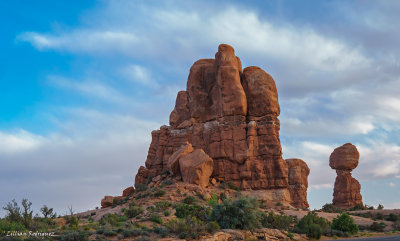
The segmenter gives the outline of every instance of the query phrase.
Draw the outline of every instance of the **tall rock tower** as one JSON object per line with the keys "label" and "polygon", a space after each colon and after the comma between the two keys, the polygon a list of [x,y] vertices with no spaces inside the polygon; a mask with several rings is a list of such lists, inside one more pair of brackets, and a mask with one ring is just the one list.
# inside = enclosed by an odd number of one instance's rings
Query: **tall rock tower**
{"label": "tall rock tower", "polygon": [[[229,182],[243,189],[264,190],[279,201],[285,201],[297,207],[308,207],[307,196],[308,178],[309,170],[306,163],[300,159],[285,161],[282,157],[282,151],[279,137],[280,123],[278,117],[280,113],[280,107],[278,101],[278,94],[274,79],[260,68],[254,66],[243,69],[240,59],[236,56],[232,47],[222,43],[218,48],[215,59],[202,59],[195,62],[191,68],[188,78],[186,91],[178,91],[175,107],[171,113],[169,126],[163,126],[158,130],[152,132],[152,141],[149,149],[145,167],[141,166],[135,179],[135,184],[144,183],[150,177],[155,177],[168,170],[172,166],[176,173],[178,169],[177,161],[171,160],[192,148],[203,150],[205,154],[211,158],[213,165],[211,176],[220,182]],[[192,169],[201,171],[199,161]],[[202,154],[204,161],[209,159]],[[204,174],[201,178],[204,187]],[[181,165],[180,172],[185,173]],[[181,159],[179,163],[183,164]]]}

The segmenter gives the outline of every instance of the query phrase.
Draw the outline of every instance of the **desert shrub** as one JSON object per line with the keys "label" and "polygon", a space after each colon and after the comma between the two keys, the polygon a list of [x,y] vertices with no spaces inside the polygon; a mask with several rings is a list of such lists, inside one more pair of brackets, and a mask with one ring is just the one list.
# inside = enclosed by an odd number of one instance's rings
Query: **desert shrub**
{"label": "desert shrub", "polygon": [[58,235],[58,240],[63,241],[87,241],[88,239],[89,233],[85,231],[81,232],[75,231],[69,231],[62,233],[59,237]]}
{"label": "desert shrub", "polygon": [[329,223],[325,218],[320,217],[319,218],[315,212],[310,212],[305,216],[304,216],[294,228],[293,230],[294,232],[306,234],[308,237],[313,238],[319,239],[324,231],[328,230],[330,228],[330,224]]}
{"label": "desert shrub", "polygon": [[209,205],[214,206],[218,203],[218,197],[214,192],[211,196],[211,197],[207,202]]}
{"label": "desert shrub", "polygon": [[151,213],[150,220],[150,221],[160,224],[162,223],[162,219],[161,218],[158,214],[154,213],[152,215]]}
{"label": "desert shrub", "polygon": [[358,227],[354,222],[353,218],[351,218],[347,213],[343,213],[338,216],[338,217],[333,219],[331,228],[337,230],[353,234],[357,233],[359,231]]}
{"label": "desert shrub", "polygon": [[136,191],[141,192],[142,191],[146,191],[148,188],[148,186],[144,184],[137,184],[136,186],[135,184]]}
{"label": "desert shrub", "polygon": [[269,212],[268,214],[264,213],[261,214],[261,222],[263,227],[268,228],[279,229],[284,230],[288,230],[292,224],[294,224],[296,220],[294,217],[285,215],[279,215],[272,213],[274,212]]}
{"label": "desert shrub", "polygon": [[108,223],[112,226],[117,226],[118,221],[117,220],[117,215],[115,214],[108,214],[104,215],[101,219],[104,221],[101,223]]}
{"label": "desert shrub", "polygon": [[167,209],[167,208],[172,206],[172,204],[170,202],[166,201],[157,201],[159,202],[155,202],[154,204],[157,210],[159,210],[159,211]]}
{"label": "desert shrub", "polygon": [[92,216],[96,215],[96,212],[91,212],[90,216]]}
{"label": "desert shrub", "polygon": [[118,233],[112,230],[104,230],[103,235],[108,237],[112,236],[116,236],[117,234]]}
{"label": "desert shrub", "polygon": [[12,231],[25,231],[26,229],[24,225],[20,222],[9,222],[8,220],[4,219],[0,219],[0,235],[2,230],[3,232]]}
{"label": "desert shrub", "polygon": [[164,195],[165,195],[166,192],[165,191],[161,189],[157,189],[153,194],[154,197],[160,197]]}
{"label": "desert shrub", "polygon": [[324,205],[323,204],[322,211],[330,213],[340,213],[342,210],[340,208],[336,207],[331,203],[328,203]]}
{"label": "desert shrub", "polygon": [[78,221],[77,217],[73,216],[69,219],[69,227],[74,229],[78,228],[79,221]]}
{"label": "desert shrub", "polygon": [[385,207],[381,204],[379,204],[377,208],[379,210],[385,209],[383,208]]}
{"label": "desert shrub", "polygon": [[164,211],[164,216],[169,216],[170,214],[171,213],[167,210]]}
{"label": "desert shrub", "polygon": [[128,220],[128,217],[126,216],[118,216],[117,218],[117,222],[124,222]]}
{"label": "desert shrub", "polygon": [[126,237],[140,236],[142,234],[142,230],[140,229],[133,229],[129,230],[124,230],[122,233],[123,237],[128,238]]}
{"label": "desert shrub", "polygon": [[386,220],[389,221],[396,222],[398,220],[398,216],[392,213],[391,212],[387,218],[386,216]]}
{"label": "desert shrub", "polygon": [[213,233],[220,230],[220,226],[217,222],[213,221],[210,222],[206,224],[206,228],[207,232],[212,233]]}
{"label": "desert shrub", "polygon": [[212,212],[210,216],[210,220],[218,222],[221,228],[243,229],[250,230],[256,229],[261,227],[261,214],[258,210],[258,204],[257,200],[249,197],[241,197],[235,200],[230,199],[226,199],[220,204],[215,205]]}
{"label": "desert shrub", "polygon": [[210,209],[208,207],[202,206],[196,204],[194,205],[183,204],[179,204],[174,208],[176,209],[176,213],[175,214],[178,218],[195,217],[200,220],[203,221],[207,220],[208,217],[210,213]]}
{"label": "desert shrub", "polygon": [[124,211],[124,214],[129,218],[133,218],[143,213],[144,211],[145,210],[141,207],[135,206],[131,206],[133,207],[130,207]]}
{"label": "desert shrub", "polygon": [[196,198],[192,196],[189,196],[185,198],[182,200],[183,203],[188,204],[194,204],[197,200]]}
{"label": "desert shrub", "polygon": [[195,233],[202,233],[204,232],[206,228],[203,222],[194,217],[188,217],[184,219],[180,218],[176,218],[172,219],[164,225],[167,227],[170,232],[178,234],[185,233],[187,233],[185,234],[197,232]]}
{"label": "desert shrub", "polygon": [[381,222],[381,223],[376,222],[372,222],[374,223],[368,227],[369,230],[379,232],[383,232],[384,228],[386,227],[385,223]]}
{"label": "desert shrub", "polygon": [[276,204],[276,206],[283,206],[282,202],[278,201]]}
{"label": "desert shrub", "polygon": [[322,235],[322,229],[320,225],[313,223],[312,222],[309,226],[309,229],[307,235],[308,237],[316,239],[320,239]]}

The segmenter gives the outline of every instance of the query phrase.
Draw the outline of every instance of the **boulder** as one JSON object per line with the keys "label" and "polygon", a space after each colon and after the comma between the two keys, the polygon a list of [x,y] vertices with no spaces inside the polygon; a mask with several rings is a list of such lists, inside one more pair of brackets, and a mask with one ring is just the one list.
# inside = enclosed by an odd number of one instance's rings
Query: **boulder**
{"label": "boulder", "polygon": [[209,181],[211,175],[213,171],[213,162],[212,158],[207,155],[202,149],[197,149],[192,152],[179,159],[180,170],[182,177],[183,181],[189,183],[198,185],[203,188],[208,186]]}
{"label": "boulder", "polygon": [[130,186],[131,187],[128,187],[123,190],[122,197],[127,197],[133,194],[135,191],[134,187]]}
{"label": "boulder", "polygon": [[359,154],[359,153],[356,147],[350,143],[347,143],[335,149],[330,156],[329,163],[330,167],[333,169],[343,170],[347,170],[350,171],[354,169],[358,166]]}
{"label": "boulder", "polygon": [[101,201],[101,208],[104,208],[112,206],[113,204],[114,197],[112,196],[105,196]]}
{"label": "boulder", "polygon": [[172,176],[175,176],[181,173],[180,172],[179,160],[183,157],[190,153],[194,150],[191,144],[187,142],[183,145],[169,157],[168,162],[168,168]]}

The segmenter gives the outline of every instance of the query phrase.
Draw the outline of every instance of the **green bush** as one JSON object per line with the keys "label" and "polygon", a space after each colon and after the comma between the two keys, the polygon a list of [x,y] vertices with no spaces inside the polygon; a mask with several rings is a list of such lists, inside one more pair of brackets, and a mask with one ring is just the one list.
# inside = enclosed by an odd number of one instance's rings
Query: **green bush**
{"label": "green bush", "polygon": [[171,213],[167,210],[164,211],[164,216],[169,216],[170,214]]}
{"label": "green bush", "polygon": [[116,236],[117,234],[118,233],[112,230],[104,230],[103,235],[108,237],[112,236]]}
{"label": "green bush", "polygon": [[323,204],[322,211],[330,213],[340,213],[342,210],[339,208],[335,206],[331,203],[328,203],[324,205]]}
{"label": "green bush", "polygon": [[211,196],[211,198],[207,201],[209,205],[214,206],[217,204],[218,204],[218,197],[214,192]]}
{"label": "green bush", "polygon": [[166,201],[157,201],[159,202],[155,202],[154,204],[157,210],[160,211],[167,209],[167,208],[172,206],[172,204],[170,202]]}
{"label": "green bush", "polygon": [[293,230],[294,232],[306,234],[308,237],[313,238],[319,239],[324,231],[328,230],[330,228],[330,224],[329,223],[325,218],[320,217],[319,218],[315,212],[309,212],[308,214],[304,216],[294,228]]}
{"label": "green bush", "polygon": [[353,218],[351,218],[347,213],[343,213],[338,216],[338,217],[333,219],[331,228],[337,230],[353,234],[357,233],[359,231],[358,227],[354,222]]}
{"label": "green bush", "polygon": [[182,200],[183,203],[188,204],[194,204],[197,200],[196,198],[192,196],[189,196],[185,198]]}
{"label": "green bush", "polygon": [[258,204],[257,200],[249,197],[241,197],[235,200],[230,199],[226,199],[220,204],[215,205],[210,216],[210,220],[218,222],[221,228],[253,230],[262,226],[261,221],[261,214],[258,210]]}
{"label": "green bush", "polygon": [[385,209],[383,208],[385,207],[381,204],[379,204],[377,208],[379,210]]}
{"label": "green bush", "polygon": [[164,195],[165,195],[166,192],[165,191],[161,189],[157,189],[154,193],[153,196],[156,197],[160,197]]}
{"label": "green bush", "polygon": [[203,222],[199,220],[194,217],[188,217],[184,219],[178,218],[176,218],[172,219],[164,225],[168,228],[170,232],[178,234],[185,233],[187,233],[185,234],[197,232],[195,233],[202,233],[205,231],[205,227],[204,222]]}
{"label": "green bush", "polygon": [[309,229],[307,235],[307,236],[311,238],[320,239],[322,235],[322,229],[320,225],[313,223],[311,223],[309,227]]}
{"label": "green bush", "polygon": [[221,183],[219,186],[220,188],[225,189],[232,189],[238,191],[240,191],[240,188],[235,186],[233,183],[229,182],[224,182],[226,183]]}
{"label": "green bush", "polygon": [[26,229],[24,225],[20,222],[9,222],[8,220],[4,219],[0,219],[0,231],[6,232],[9,231],[25,231]]}
{"label": "green bush", "polygon": [[369,230],[379,232],[383,232],[385,227],[386,227],[385,223],[381,222],[381,223],[376,222],[372,222],[374,223],[368,227]]}
{"label": "green bush", "polygon": [[122,233],[123,237],[128,238],[126,237],[140,236],[142,234],[142,230],[140,229],[134,229],[130,230],[124,230]]}
{"label": "green bush", "polygon": [[398,220],[398,216],[392,213],[390,213],[388,217],[385,219],[388,221],[396,222]]}
{"label": "green bush", "polygon": [[131,206],[133,207],[130,207],[124,211],[124,214],[129,218],[133,218],[139,215],[144,213],[144,209],[141,207],[135,206]]}
{"label": "green bush", "polygon": [[77,229],[78,227],[79,222],[77,218],[78,217],[72,216],[69,221],[69,226],[70,228]]}
{"label": "green bush", "polygon": [[150,220],[150,221],[160,224],[162,223],[162,219],[161,218],[158,214],[154,213],[152,215],[151,213]]}
{"label": "green bush", "polygon": [[172,184],[175,183],[171,180],[169,179],[167,179],[163,181],[162,184],[163,186],[167,186]]}
{"label": "green bush", "polygon": [[208,207],[202,206],[196,204],[194,205],[183,204],[179,204],[174,208],[176,209],[176,213],[175,214],[178,218],[195,217],[200,220],[203,221],[207,220],[210,213],[210,209]]}
{"label": "green bush", "polygon": [[296,220],[294,217],[285,215],[279,215],[272,213],[274,212],[269,212],[268,214],[264,213],[261,214],[261,222],[263,227],[268,228],[284,230],[288,230],[292,224],[293,224],[297,221]]}
{"label": "green bush", "polygon": [[104,215],[101,219],[103,220],[103,223],[108,223],[112,226],[117,226],[118,221],[117,220],[117,215],[115,214],[108,214]]}
{"label": "green bush", "polygon": [[206,228],[207,232],[211,233],[215,233],[215,232],[220,230],[220,226],[217,222],[213,221],[210,222],[206,224]]}

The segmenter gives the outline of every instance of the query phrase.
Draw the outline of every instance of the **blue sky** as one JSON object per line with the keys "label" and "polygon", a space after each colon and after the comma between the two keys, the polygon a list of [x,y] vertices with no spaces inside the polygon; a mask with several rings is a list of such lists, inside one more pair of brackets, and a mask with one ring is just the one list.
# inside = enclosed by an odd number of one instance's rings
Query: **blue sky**
{"label": "blue sky", "polygon": [[185,89],[189,68],[196,59],[213,57],[220,43],[227,43],[234,47],[244,66],[256,65],[264,69],[274,77],[278,88],[281,111],[281,136],[284,158],[297,157],[306,161],[311,169],[309,180],[309,201],[312,208],[320,208],[323,204],[331,202],[335,172],[329,168],[328,159],[334,148],[348,142],[357,145],[361,156],[359,166],[352,173],[361,183],[364,203],[371,205],[381,203],[390,208],[400,207],[400,143],[399,139],[400,105],[399,91],[400,85],[400,33],[397,28],[400,6],[399,1],[253,1],[249,2],[231,1],[114,1],[4,1],[0,3],[1,23],[0,36],[0,205],[4,205],[13,198],[19,200],[25,197],[33,202],[36,209],[45,203],[64,214],[69,204],[79,211],[97,207],[103,195],[119,195],[123,188],[132,185],[138,167],[144,164],[152,131],[167,123],[178,90]]}

